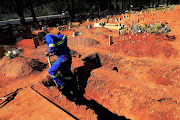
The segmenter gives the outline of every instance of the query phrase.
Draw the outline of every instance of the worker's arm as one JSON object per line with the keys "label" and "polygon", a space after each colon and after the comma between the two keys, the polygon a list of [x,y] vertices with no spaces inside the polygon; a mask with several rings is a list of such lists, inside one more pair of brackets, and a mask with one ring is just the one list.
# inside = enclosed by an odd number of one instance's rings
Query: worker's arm
{"label": "worker's arm", "polygon": [[51,35],[47,36],[46,37],[46,42],[49,48],[48,53],[52,53],[53,54],[54,53],[55,55],[57,51],[57,47],[54,39],[58,39],[57,38]]}

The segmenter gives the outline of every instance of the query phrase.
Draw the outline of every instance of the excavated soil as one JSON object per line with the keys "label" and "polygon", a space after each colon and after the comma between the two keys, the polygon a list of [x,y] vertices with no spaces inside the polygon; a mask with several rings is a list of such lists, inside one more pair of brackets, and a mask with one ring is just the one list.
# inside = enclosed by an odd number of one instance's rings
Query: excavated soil
{"label": "excavated soil", "polygon": [[[11,46],[5,45],[6,51],[12,47],[23,49],[23,53],[21,56],[11,59],[5,56],[0,61],[0,96],[2,97],[18,88],[23,88],[15,97],[14,99],[1,108],[4,112],[0,115],[0,119],[23,119],[23,117],[16,115],[23,115],[29,119],[37,117],[36,115],[42,115],[41,118],[46,118],[57,119],[57,115],[64,116],[69,115],[70,119],[92,120],[99,119],[125,120],[129,119],[136,120],[180,120],[180,92],[179,94],[180,86],[180,58],[179,54],[180,50],[180,24],[179,20],[180,6],[176,6],[174,10],[158,11],[153,11],[141,14],[138,11],[139,17],[131,13],[129,18],[122,19],[122,16],[113,16],[109,21],[110,24],[116,24],[120,23],[129,26],[132,24],[132,19],[136,25],[139,18],[139,24],[153,24],[157,22],[165,23],[172,28],[172,31],[166,35],[141,33],[143,34],[133,34],[119,35],[118,30],[111,30],[104,27],[100,27],[88,29],[88,25],[90,24],[94,27],[94,21],[81,23],[80,27],[75,27],[61,31],[59,33],[68,35],[68,46],[70,47],[72,56],[72,67],[71,69],[77,81],[78,87],[78,92],[76,101],[69,93],[59,91],[54,85],[46,86],[42,83],[53,80],[48,76],[48,70],[49,68],[47,59],[44,53],[48,50],[48,46],[41,43],[35,50],[32,39],[24,39]],[[58,30],[54,27],[48,28],[48,32],[52,34],[57,34]],[[49,102],[42,112],[41,110],[41,105],[36,103]],[[109,36],[113,35],[113,44],[109,47]],[[28,98],[40,95],[35,102]],[[79,35],[73,38],[73,31],[78,31]],[[54,55],[51,59],[52,63],[58,58]],[[23,111],[23,105],[32,108]],[[121,17],[122,20],[117,22],[113,19]],[[40,30],[38,30],[32,33],[35,37]],[[60,109],[68,113],[56,112]],[[16,111],[11,113],[7,110]],[[99,21],[106,21],[106,18]],[[36,105],[40,107],[32,107]],[[37,111],[35,113],[31,111]]]}

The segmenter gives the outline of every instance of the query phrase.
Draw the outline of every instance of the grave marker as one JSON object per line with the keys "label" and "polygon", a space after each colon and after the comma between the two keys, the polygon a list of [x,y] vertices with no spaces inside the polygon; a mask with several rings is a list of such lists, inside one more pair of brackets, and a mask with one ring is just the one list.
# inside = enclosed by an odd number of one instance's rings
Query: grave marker
{"label": "grave marker", "polygon": [[109,46],[110,48],[111,44],[113,44],[113,41],[112,36],[113,35],[109,36]]}
{"label": "grave marker", "polygon": [[71,29],[71,26],[68,26],[68,29]]}
{"label": "grave marker", "polygon": [[128,18],[128,15],[125,17]]}
{"label": "grave marker", "polygon": [[47,31],[47,27],[45,26],[46,27],[42,27],[43,32],[44,31]]}
{"label": "grave marker", "polygon": [[61,26],[58,26],[57,29],[58,30],[60,31],[62,29]]}
{"label": "grave marker", "polygon": [[91,29],[92,27],[92,25],[88,25],[88,29]]}
{"label": "grave marker", "polygon": [[73,37],[74,37],[78,35],[78,32],[76,31],[74,32],[73,33]]}
{"label": "grave marker", "polygon": [[0,46],[0,57],[2,60],[3,55],[4,57],[5,50],[4,46]]}
{"label": "grave marker", "polygon": [[90,19],[88,17],[87,22],[90,22]]}
{"label": "grave marker", "polygon": [[31,40],[33,40],[34,46],[36,49],[38,45],[39,47],[39,42],[37,37],[35,37]]}
{"label": "grave marker", "polygon": [[118,23],[118,26],[121,26],[121,23]]}
{"label": "grave marker", "polygon": [[126,16],[123,16],[123,20],[125,17]]}
{"label": "grave marker", "polygon": [[116,19],[115,17],[115,21],[118,21],[117,17]]}
{"label": "grave marker", "polygon": [[21,40],[23,40],[23,38],[21,37],[17,38],[16,39],[17,42]]}
{"label": "grave marker", "polygon": [[119,22],[121,19],[122,18],[119,18]]}

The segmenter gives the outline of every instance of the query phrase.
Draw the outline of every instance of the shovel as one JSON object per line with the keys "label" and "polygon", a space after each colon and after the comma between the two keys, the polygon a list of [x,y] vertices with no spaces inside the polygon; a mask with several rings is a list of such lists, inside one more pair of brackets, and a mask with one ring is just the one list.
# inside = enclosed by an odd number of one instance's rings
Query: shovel
{"label": "shovel", "polygon": [[[49,65],[49,67],[51,67],[50,56],[47,56],[48,61]],[[58,86],[58,85],[54,79],[53,80],[55,84],[57,88]]]}

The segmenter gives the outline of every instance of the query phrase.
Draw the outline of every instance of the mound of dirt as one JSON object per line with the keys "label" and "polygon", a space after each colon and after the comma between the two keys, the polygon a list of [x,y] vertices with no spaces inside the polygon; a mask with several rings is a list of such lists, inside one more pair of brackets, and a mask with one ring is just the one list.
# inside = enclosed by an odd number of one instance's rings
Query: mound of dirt
{"label": "mound of dirt", "polygon": [[112,32],[110,29],[103,27],[96,27],[98,28],[94,28],[91,30],[95,33],[99,33],[99,32],[103,33],[107,33]]}
{"label": "mound of dirt", "polygon": [[3,57],[3,58],[0,62],[0,74],[3,75],[7,77],[17,77],[26,75],[30,74],[33,69],[29,66],[28,59],[26,58],[21,57],[17,57],[12,59],[10,59],[7,57]]}
{"label": "mound of dirt", "polygon": [[177,54],[177,50],[173,48],[171,44],[166,41],[171,41],[169,37],[166,36],[160,37],[153,34],[148,35],[144,34],[135,35],[134,33],[132,36],[129,34],[124,37],[120,38],[121,40],[116,41],[109,49],[110,51],[117,52],[121,52],[129,56],[142,57],[147,56],[151,57],[155,57],[161,55],[166,56],[164,57],[176,56]]}
{"label": "mound of dirt", "polygon": [[19,40],[16,44],[16,47],[21,48],[34,48],[34,44],[32,39],[24,39],[20,41]]}
{"label": "mound of dirt", "polygon": [[80,38],[78,39],[72,39],[68,40],[68,46],[72,46],[73,44],[73,46],[84,47],[94,47],[98,45],[99,43],[97,40],[89,38]]}

